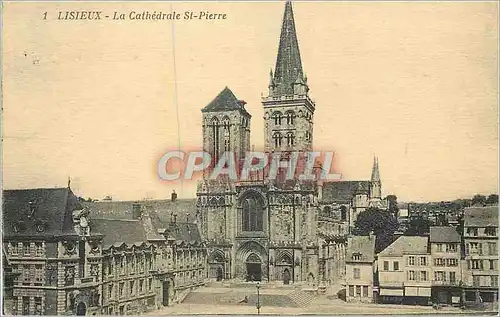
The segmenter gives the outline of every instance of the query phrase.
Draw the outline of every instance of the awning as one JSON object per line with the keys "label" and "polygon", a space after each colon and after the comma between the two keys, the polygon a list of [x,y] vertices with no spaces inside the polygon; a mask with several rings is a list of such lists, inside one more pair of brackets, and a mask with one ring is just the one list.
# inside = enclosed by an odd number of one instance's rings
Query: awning
{"label": "awning", "polygon": [[411,296],[426,297],[430,297],[431,295],[431,288],[427,287],[405,287],[405,296]]}

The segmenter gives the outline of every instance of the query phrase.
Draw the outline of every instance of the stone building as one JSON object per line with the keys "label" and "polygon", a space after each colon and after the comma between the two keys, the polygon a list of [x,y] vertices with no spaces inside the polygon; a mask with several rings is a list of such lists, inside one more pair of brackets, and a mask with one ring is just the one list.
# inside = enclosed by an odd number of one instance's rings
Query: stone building
{"label": "stone building", "polygon": [[369,236],[353,236],[348,239],[348,245],[346,257],[346,302],[373,302],[373,291],[375,267],[375,238],[374,234]]}
{"label": "stone building", "polygon": [[99,276],[101,261],[101,236],[89,234],[88,221],[81,213],[82,208],[76,197],[69,188],[49,188],[47,189],[5,190],[3,203],[4,235],[3,243],[13,272],[18,274],[13,286],[13,313],[23,315],[45,315],[99,313],[101,288]]}
{"label": "stone building", "polygon": [[430,253],[428,247],[428,237],[414,236],[401,236],[385,249],[379,253],[377,263],[378,267],[379,295],[379,302],[384,302],[416,304],[420,304],[427,305],[430,301],[431,297],[432,273],[432,267]]}
{"label": "stone building", "polygon": [[429,239],[430,247],[430,251],[433,263],[432,286],[432,300],[436,303],[452,305],[459,305],[461,302],[462,266],[461,237],[453,226],[440,226],[438,227],[430,227],[430,234]]}
{"label": "stone building", "polygon": [[466,208],[464,212],[464,230],[463,234],[465,251],[464,275],[464,301],[469,304],[494,303],[498,303],[498,206],[490,206],[488,207],[476,207]]}
{"label": "stone building", "polygon": [[161,200],[155,203],[137,202],[117,202],[83,203],[73,194],[70,188],[48,188],[50,189],[4,190],[4,247],[7,259],[14,275],[12,298],[9,303],[13,314],[24,315],[45,315],[140,314],[146,311],[173,304],[179,301],[193,288],[204,284],[207,276],[207,252],[196,224],[176,220],[177,214],[164,216],[169,209],[156,209],[169,204]]}
{"label": "stone building", "polygon": [[[197,184],[196,221],[204,238],[208,244],[209,277],[216,280],[227,279],[252,280],[286,283],[301,282],[316,286],[338,280],[345,274],[345,260],[346,236],[358,213],[370,206],[383,204],[378,164],[376,159],[371,181],[353,182],[328,182],[285,179],[285,173],[281,169],[274,181],[269,180],[269,170],[251,173],[248,180],[233,181],[227,178],[209,179],[207,175]],[[316,105],[309,95],[308,79],[303,71],[291,2],[287,1],[285,8],[275,69],[270,75],[268,95],[261,99],[264,110],[264,151],[269,155],[279,155],[283,160],[313,149],[313,121]],[[235,161],[241,163],[250,147],[250,115],[245,107],[246,103],[237,97],[227,87],[202,110],[203,122],[203,147],[212,157],[212,168],[225,152],[235,152]],[[296,171],[302,171],[305,163],[300,154]]]}

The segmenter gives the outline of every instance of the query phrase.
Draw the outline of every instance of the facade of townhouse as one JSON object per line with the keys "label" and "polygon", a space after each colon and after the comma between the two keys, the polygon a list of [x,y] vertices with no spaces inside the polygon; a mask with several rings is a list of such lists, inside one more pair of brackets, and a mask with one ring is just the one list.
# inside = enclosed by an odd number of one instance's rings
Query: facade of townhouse
{"label": "facade of townhouse", "polygon": [[429,241],[433,267],[432,280],[432,296],[433,302],[443,304],[454,305],[458,306],[461,302],[462,267],[461,262],[461,237],[454,226],[442,226],[440,227],[431,227]]}
{"label": "facade of townhouse", "polygon": [[378,267],[379,295],[378,302],[385,303],[397,303],[420,304],[427,305],[431,297],[431,274],[432,270],[428,248],[428,237],[412,236],[401,236],[385,249],[379,253],[377,263]]}
{"label": "facade of townhouse", "polygon": [[498,206],[490,206],[486,207],[476,207],[466,208],[464,212],[464,230],[463,234],[465,251],[465,257],[463,282],[463,299],[466,304],[493,303],[498,303]]}
{"label": "facade of townhouse", "polygon": [[91,205],[83,206],[69,188],[58,188],[15,190],[4,190],[4,250],[14,278],[11,298],[4,308],[15,315],[67,315],[138,314],[177,302],[192,288],[204,284],[206,276],[206,247],[195,224],[175,221],[175,217],[168,220],[159,216],[155,210],[146,205],[134,204],[130,210],[131,219],[121,219],[91,218]]}
{"label": "facade of townhouse", "polygon": [[346,257],[346,302],[373,302],[373,285],[374,275],[375,253],[375,235],[370,235],[368,236],[353,236],[348,238],[348,245]]}

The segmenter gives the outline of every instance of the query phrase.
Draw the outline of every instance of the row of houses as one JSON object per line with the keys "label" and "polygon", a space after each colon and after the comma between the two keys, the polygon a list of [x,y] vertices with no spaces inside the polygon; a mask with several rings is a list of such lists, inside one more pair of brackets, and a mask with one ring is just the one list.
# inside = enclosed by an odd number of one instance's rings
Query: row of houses
{"label": "row of houses", "polygon": [[9,272],[10,285],[3,299],[5,314],[29,315],[120,315],[131,314],[136,315],[178,302],[190,289],[204,284],[206,280],[207,249],[201,238],[197,225],[177,220],[175,215],[168,218],[161,216],[165,212],[145,203],[129,205],[125,211],[100,213],[98,205],[82,203],[69,188],[16,190],[3,191],[3,239],[4,271]]}
{"label": "row of houses", "polygon": [[426,305],[431,303],[468,306],[483,303],[497,303],[498,297],[498,206],[465,208],[463,231],[451,226],[434,226],[430,228],[430,234],[423,236],[401,236],[379,253],[375,255],[375,236],[354,236],[349,239],[346,257],[346,300],[352,302],[405,303]]}

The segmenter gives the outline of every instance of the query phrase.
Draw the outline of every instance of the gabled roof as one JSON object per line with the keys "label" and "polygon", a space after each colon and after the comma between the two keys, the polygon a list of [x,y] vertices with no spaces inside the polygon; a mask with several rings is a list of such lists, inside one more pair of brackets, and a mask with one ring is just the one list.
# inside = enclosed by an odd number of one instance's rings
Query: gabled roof
{"label": "gabled roof", "polygon": [[491,226],[498,227],[498,213],[499,211],[498,206],[490,206],[486,207],[477,207],[465,208],[464,213],[464,227],[487,227]]}
{"label": "gabled roof", "polygon": [[430,227],[430,242],[433,243],[459,243],[461,242],[461,238],[454,227],[446,226],[432,226],[434,227]]}
{"label": "gabled roof", "polygon": [[196,214],[196,199],[178,199],[174,201],[168,200],[156,200],[134,201],[121,201],[99,202],[83,202],[82,204],[89,209],[91,218],[125,219],[133,220],[133,213],[132,213],[134,204],[139,204],[154,212],[159,216],[160,220],[167,222],[172,220],[172,213],[176,215],[177,222],[193,222]]}
{"label": "gabled roof", "polygon": [[[374,261],[375,251],[375,240],[376,240],[375,236],[353,236],[348,239],[348,244],[346,256],[346,262],[364,262],[364,263],[368,262],[370,263]],[[360,256],[359,260],[352,258],[356,253]]]}
{"label": "gabled roof", "polygon": [[370,189],[371,183],[370,181],[333,181],[324,183],[322,189],[322,200],[326,202],[343,201],[349,201],[355,196],[357,192],[369,193]]}
{"label": "gabled roof", "polygon": [[241,111],[250,117],[250,114],[245,110],[244,105],[246,104],[243,100],[238,100],[232,91],[226,86],[217,96],[216,98],[212,100],[209,104],[202,109],[202,112],[208,112],[227,111],[236,110]]}
{"label": "gabled roof", "polygon": [[379,256],[386,256],[395,257],[402,256],[405,254],[428,254],[428,238],[419,236],[401,236],[386,248],[379,253]]}
{"label": "gabled roof", "polygon": [[[72,211],[77,210],[82,208],[76,197],[69,188],[39,188],[37,189],[29,189],[7,190],[3,190],[3,235],[8,236],[14,235],[16,236],[45,237],[65,235],[76,235],[73,226]],[[14,231],[16,226],[19,230],[18,232]],[[36,230],[43,227],[43,231]]]}
{"label": "gabled roof", "polygon": [[117,246],[124,243],[128,245],[136,244],[148,241],[146,231],[141,220],[106,219],[91,219],[90,226],[93,233],[99,233],[104,235],[103,242],[103,247],[106,248],[113,245]]}
{"label": "gabled roof", "polygon": [[[91,228],[93,233],[101,233],[107,236],[103,239],[112,245],[120,242],[131,243],[135,243],[140,241],[133,241],[129,238],[122,238],[119,234],[111,233],[109,238],[106,230],[116,227],[118,231],[124,229],[128,226],[137,226],[136,229],[131,228],[132,237],[141,237],[142,241],[162,239],[162,236],[158,234],[158,229],[166,229],[169,233],[169,235],[179,241],[191,242],[202,241],[198,226],[194,223],[196,215],[196,199],[178,199],[174,201],[165,200],[127,201],[97,202],[88,202],[82,203],[89,209],[92,224],[97,224],[97,230]],[[139,220],[133,218],[132,212],[134,204],[139,204],[143,213],[147,213],[150,217],[143,217]],[[98,225],[103,219],[107,224],[108,228]],[[176,215],[175,224],[171,214]]]}

